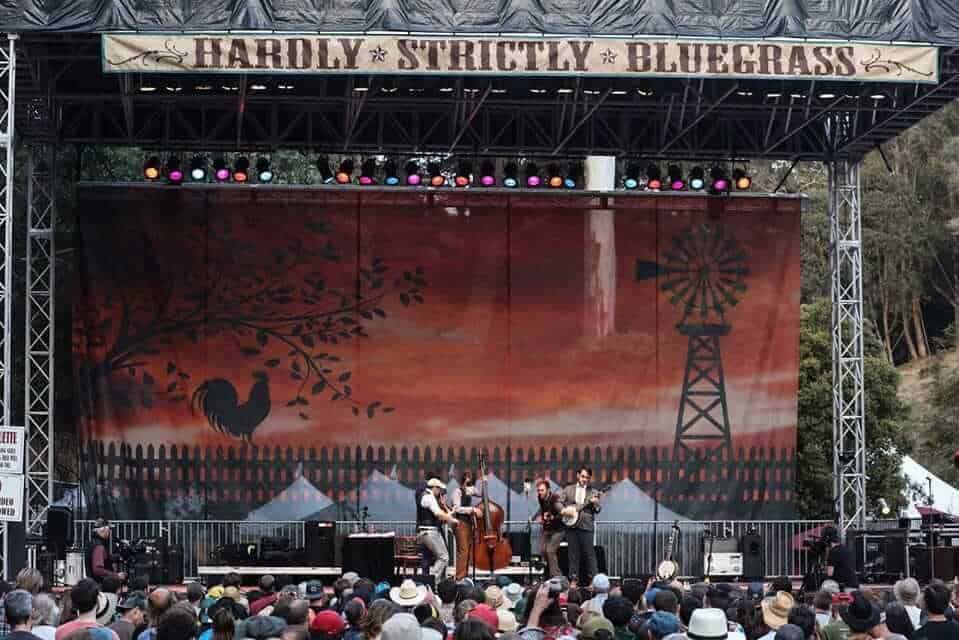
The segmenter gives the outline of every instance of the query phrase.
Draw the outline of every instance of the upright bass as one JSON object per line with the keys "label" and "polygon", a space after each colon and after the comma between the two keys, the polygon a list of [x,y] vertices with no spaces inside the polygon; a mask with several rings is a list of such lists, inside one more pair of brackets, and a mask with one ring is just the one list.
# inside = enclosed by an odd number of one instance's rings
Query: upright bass
{"label": "upright bass", "polygon": [[489,499],[486,461],[485,454],[481,454],[479,462],[482,487],[482,501],[479,507],[482,513],[476,517],[476,524],[474,528],[474,566],[478,569],[492,572],[507,567],[510,563],[512,556],[512,550],[509,542],[504,536],[502,530],[505,519],[505,513],[501,506]]}

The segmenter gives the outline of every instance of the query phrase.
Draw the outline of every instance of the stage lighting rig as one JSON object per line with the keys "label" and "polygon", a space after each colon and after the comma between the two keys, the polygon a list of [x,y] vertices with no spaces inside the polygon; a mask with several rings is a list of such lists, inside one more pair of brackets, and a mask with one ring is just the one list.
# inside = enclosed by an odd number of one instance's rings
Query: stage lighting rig
{"label": "stage lighting rig", "polygon": [[336,182],[336,177],[333,172],[330,165],[329,158],[326,156],[320,156],[315,163],[320,174],[322,184],[328,185]]}
{"label": "stage lighting rig", "polygon": [[571,162],[568,167],[567,175],[565,177],[563,186],[567,189],[575,189],[582,183],[584,174],[584,168],[582,162]]}
{"label": "stage lighting rig", "polygon": [[518,163],[511,161],[505,165],[504,170],[503,186],[509,188],[515,188],[519,185],[518,178]]}
{"label": "stage lighting rig", "polygon": [[216,181],[221,183],[229,180],[230,176],[230,171],[227,166],[225,159],[220,155],[213,160],[214,176]]}
{"label": "stage lighting rig", "polygon": [[387,160],[384,166],[384,184],[388,186],[396,186],[400,184],[400,180],[397,169],[396,164],[393,160]]}
{"label": "stage lighting rig", "polygon": [[650,164],[646,169],[646,188],[651,191],[660,191],[663,187],[663,174],[659,171],[659,167],[654,164]]}
{"label": "stage lighting rig", "polygon": [[204,157],[196,154],[191,161],[190,166],[190,173],[191,179],[195,182],[201,182],[205,181],[207,176],[206,161]]}
{"label": "stage lighting rig", "polygon": [[239,183],[246,183],[249,179],[249,168],[250,164],[248,159],[244,156],[240,156],[235,162],[233,172],[233,181]]}
{"label": "stage lighting rig", "polygon": [[272,182],[274,176],[270,166],[270,160],[265,157],[258,157],[256,165],[256,169],[259,182],[264,183],[268,183]]}
{"label": "stage lighting rig", "polygon": [[180,166],[179,158],[175,155],[171,155],[167,160],[165,168],[166,177],[169,183],[178,185],[178,184],[182,183],[183,177],[183,172]]}
{"label": "stage lighting rig", "polygon": [[689,185],[692,190],[697,191],[701,191],[706,187],[705,172],[701,166],[694,166],[691,171]]}
{"label": "stage lighting rig", "polygon": [[160,162],[158,156],[151,156],[145,161],[143,169],[143,174],[146,179],[152,181],[158,179],[160,175]]}
{"label": "stage lighting rig", "polygon": [[406,184],[410,186],[420,186],[422,183],[422,177],[419,172],[419,164],[414,161],[408,161],[405,166],[406,178]]}
{"label": "stage lighting rig", "polygon": [[548,181],[547,183],[550,188],[562,188],[564,181],[559,164],[551,163],[547,168]]}
{"label": "stage lighting rig", "polygon": [[711,182],[711,193],[715,195],[727,194],[730,190],[731,184],[726,169],[719,165],[715,165],[710,172]]}
{"label": "stage lighting rig", "polygon": [[362,163],[359,180],[359,184],[365,186],[376,185],[376,161],[372,158],[368,158]]}
{"label": "stage lighting rig", "polygon": [[542,178],[540,177],[538,168],[535,163],[530,162],[525,165],[524,172],[526,179],[526,186],[529,188],[538,188],[542,183]]}
{"label": "stage lighting rig", "polygon": [[622,180],[623,186],[626,190],[637,190],[640,186],[640,165],[635,162],[631,162],[626,165],[624,175]]}
{"label": "stage lighting rig", "polygon": [[429,183],[431,187],[443,187],[446,183],[446,179],[443,175],[439,163],[435,162],[429,162],[427,168],[429,175]]}
{"label": "stage lighting rig", "polygon": [[668,174],[667,174],[669,186],[672,191],[683,191],[686,186],[681,167],[675,164],[673,164],[668,166]]}
{"label": "stage lighting rig", "polygon": [[342,185],[349,184],[352,179],[352,174],[354,170],[354,162],[350,159],[345,159],[340,164],[335,176],[336,183]]}
{"label": "stage lighting rig", "polygon": [[481,186],[487,187],[496,186],[495,167],[493,162],[489,160],[486,160],[481,164],[480,171],[481,176],[480,181]]}
{"label": "stage lighting rig", "polygon": [[456,173],[454,177],[454,185],[461,188],[470,186],[471,182],[472,167],[472,163],[468,161],[461,161],[458,165]]}
{"label": "stage lighting rig", "polygon": [[738,190],[749,190],[752,185],[752,178],[744,169],[738,168],[733,171],[733,182]]}

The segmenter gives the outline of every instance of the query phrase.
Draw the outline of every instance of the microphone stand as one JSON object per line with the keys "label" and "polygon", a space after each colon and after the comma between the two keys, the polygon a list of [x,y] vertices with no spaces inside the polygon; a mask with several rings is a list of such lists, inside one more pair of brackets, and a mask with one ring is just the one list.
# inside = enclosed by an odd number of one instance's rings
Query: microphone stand
{"label": "microphone stand", "polygon": [[709,585],[710,581],[711,567],[712,562],[714,537],[707,524],[704,531],[704,537],[708,547],[708,553],[706,558],[706,562],[704,576],[704,582]]}

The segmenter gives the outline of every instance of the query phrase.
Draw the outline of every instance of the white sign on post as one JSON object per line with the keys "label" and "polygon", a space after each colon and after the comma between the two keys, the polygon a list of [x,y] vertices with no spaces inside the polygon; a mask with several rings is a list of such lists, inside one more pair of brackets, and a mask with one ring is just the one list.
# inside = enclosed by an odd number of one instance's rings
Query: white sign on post
{"label": "white sign on post", "polygon": [[24,475],[0,475],[0,521],[18,522],[22,522],[23,518],[24,486]]}
{"label": "white sign on post", "polygon": [[23,427],[3,426],[0,430],[0,474],[24,474],[25,429]]}

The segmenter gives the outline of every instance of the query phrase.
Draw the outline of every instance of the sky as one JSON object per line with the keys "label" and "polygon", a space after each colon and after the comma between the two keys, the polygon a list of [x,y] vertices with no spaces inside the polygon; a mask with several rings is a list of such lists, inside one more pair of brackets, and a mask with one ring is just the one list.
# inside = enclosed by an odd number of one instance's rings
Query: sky
{"label": "sky", "polygon": [[[102,358],[122,333],[120,290],[136,311],[126,334],[145,331],[161,309],[182,321],[198,303],[183,292],[196,287],[211,301],[221,291],[238,298],[255,289],[254,274],[288,280],[297,300],[283,309],[309,312],[299,293],[307,273],[324,278],[327,287],[350,286],[357,266],[378,257],[389,267],[383,288],[391,289],[394,276],[421,265],[424,274],[423,303],[404,307],[393,294],[380,304],[388,318],[366,323],[370,338],[331,348],[351,371],[350,384],[362,407],[375,400],[396,408],[392,413],[354,416],[345,405],[307,394],[311,405],[286,407],[301,383],[289,377],[287,346],[273,340],[261,348],[254,337],[225,333],[193,341],[182,331],[148,342],[148,351],[110,376],[111,387],[142,394],[144,371],[149,373],[157,390],[174,380],[178,385],[171,394],[156,393],[151,408],[128,409],[102,395],[90,428],[96,437],[142,443],[229,444],[239,442],[213,430],[202,415],[190,411],[189,397],[204,379],[229,379],[243,403],[266,359],[282,359],[283,365],[268,370],[272,409],[252,437],[260,445],[428,444],[599,445],[669,446],[675,434],[688,341],[675,327],[683,315],[661,288],[664,278],[636,279],[637,260],[666,265],[673,238],[704,224],[723,228],[745,253],[745,290],[726,312],[729,333],[720,338],[731,429],[734,445],[794,446],[798,376],[799,296],[799,201],[786,199],[731,198],[707,211],[707,198],[639,197],[616,201],[607,249],[614,247],[612,333],[598,338],[586,328],[590,211],[586,200],[540,196],[437,196],[431,204],[424,196],[340,193],[290,191],[277,196],[191,192],[163,193],[112,188],[105,193],[86,192],[80,230],[83,250],[77,301],[86,328],[106,325],[103,348],[75,340],[75,363]],[[280,251],[324,247],[328,241],[342,255],[338,264],[314,257],[287,273]],[[225,254],[237,262],[226,269],[216,266]],[[310,230],[318,221],[328,225],[328,234]],[[261,350],[254,358],[242,352],[252,346]],[[169,402],[171,395],[187,395],[185,401]],[[252,308],[250,302],[240,310],[246,319]]]}

